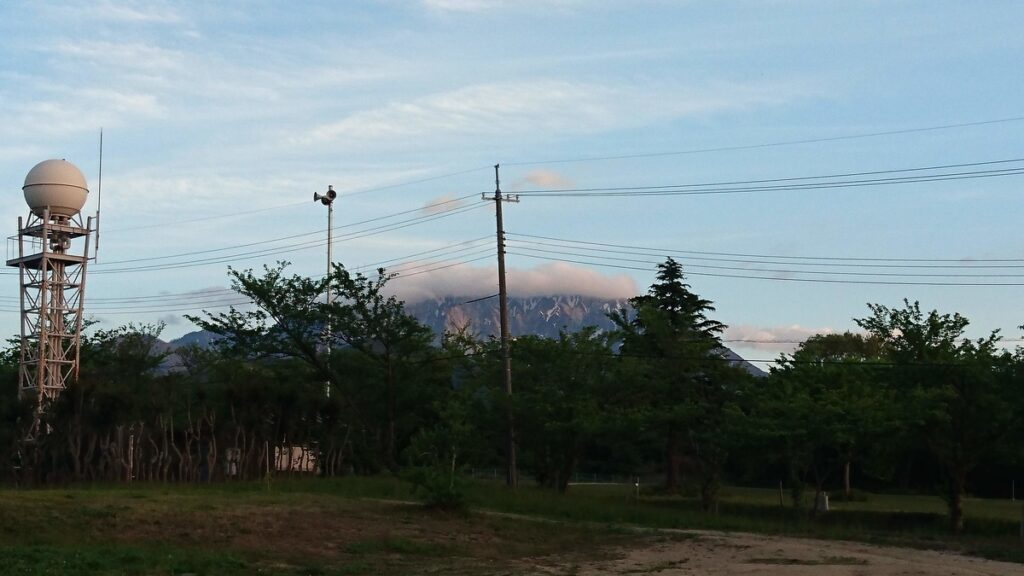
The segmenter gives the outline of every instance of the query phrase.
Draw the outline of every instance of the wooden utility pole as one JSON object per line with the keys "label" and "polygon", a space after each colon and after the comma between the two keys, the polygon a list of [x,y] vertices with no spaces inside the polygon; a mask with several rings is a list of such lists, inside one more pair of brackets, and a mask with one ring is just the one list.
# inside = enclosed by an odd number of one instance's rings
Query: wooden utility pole
{"label": "wooden utility pole", "polygon": [[500,322],[500,338],[506,399],[508,403],[507,422],[507,470],[506,477],[507,487],[516,488],[518,484],[518,477],[516,459],[516,448],[514,418],[512,403],[512,383],[510,349],[510,335],[508,313],[507,291],[505,265],[505,238],[503,225],[502,208],[503,202],[518,202],[518,196],[514,197],[503,196],[500,188],[499,165],[495,164],[495,181],[496,187],[493,199],[495,203],[499,292]]}

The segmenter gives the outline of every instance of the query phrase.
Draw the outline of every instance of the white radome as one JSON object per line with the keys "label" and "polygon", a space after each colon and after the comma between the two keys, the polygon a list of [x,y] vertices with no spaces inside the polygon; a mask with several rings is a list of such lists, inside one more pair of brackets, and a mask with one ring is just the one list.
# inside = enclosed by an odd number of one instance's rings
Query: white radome
{"label": "white radome", "polygon": [[25,179],[23,189],[25,200],[34,214],[41,217],[47,208],[51,216],[72,217],[79,213],[86,201],[88,192],[87,182],[82,172],[70,162],[60,159],[51,159],[39,163],[30,170]]}

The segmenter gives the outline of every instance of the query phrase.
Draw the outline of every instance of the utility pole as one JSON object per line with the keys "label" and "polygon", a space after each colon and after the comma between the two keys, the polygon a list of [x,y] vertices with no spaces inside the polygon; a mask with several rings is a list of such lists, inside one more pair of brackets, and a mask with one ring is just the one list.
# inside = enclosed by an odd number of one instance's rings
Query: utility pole
{"label": "utility pole", "polygon": [[[327,193],[323,195],[315,192],[313,196],[314,202],[318,201],[327,207],[328,211],[327,242],[327,274],[328,282],[326,290],[326,302],[329,311],[333,300],[333,296],[330,283],[330,275],[332,271],[332,248],[333,208],[333,203],[337,196],[337,194],[332,185],[329,185]],[[329,315],[324,330],[324,336],[326,359],[328,370],[330,370],[331,343],[330,339],[332,326],[330,317]],[[331,391],[330,380],[329,376],[325,383],[325,394],[328,399]]]}
{"label": "utility pole", "polygon": [[505,235],[503,226],[502,207],[503,202],[519,202],[518,196],[513,197],[503,196],[500,188],[499,165],[495,164],[495,180],[496,188],[493,198],[496,210],[497,253],[498,265],[500,321],[500,337],[503,366],[504,382],[508,405],[507,422],[507,474],[506,478],[507,486],[511,488],[516,488],[518,484],[514,419],[512,404],[512,384],[510,350],[510,340],[505,263]]}

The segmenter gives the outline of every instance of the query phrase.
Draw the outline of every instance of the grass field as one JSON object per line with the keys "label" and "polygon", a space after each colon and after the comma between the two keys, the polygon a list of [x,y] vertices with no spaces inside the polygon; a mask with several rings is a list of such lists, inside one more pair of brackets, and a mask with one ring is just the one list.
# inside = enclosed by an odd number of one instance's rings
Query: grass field
{"label": "grass field", "polygon": [[0,572],[7,574],[430,574],[473,574],[514,573],[524,561],[563,565],[612,553],[613,548],[646,545],[654,539],[686,537],[634,529],[638,527],[730,530],[856,540],[912,546],[948,549],[1024,562],[1024,548],[1017,535],[1021,504],[995,500],[967,500],[967,534],[957,539],[947,537],[943,502],[936,497],[868,495],[865,501],[833,503],[833,511],[819,519],[779,506],[776,490],[727,488],[719,516],[701,513],[695,499],[646,495],[637,503],[629,486],[574,486],[566,497],[526,486],[513,493],[494,482],[476,482],[469,486],[470,513],[460,514],[431,511],[406,503],[413,498],[408,484],[393,478],[352,478],[340,480],[276,480],[270,488],[258,483],[193,486],[140,485],[36,490],[0,490]]}

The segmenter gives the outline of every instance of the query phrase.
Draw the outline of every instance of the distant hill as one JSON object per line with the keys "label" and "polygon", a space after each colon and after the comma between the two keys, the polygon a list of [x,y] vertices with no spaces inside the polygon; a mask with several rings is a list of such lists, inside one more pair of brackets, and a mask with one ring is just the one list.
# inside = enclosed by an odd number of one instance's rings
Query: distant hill
{"label": "distant hill", "polygon": [[204,330],[200,330],[188,333],[176,339],[170,341],[168,344],[171,348],[176,349],[195,345],[201,348],[205,348],[210,346],[219,338],[214,334]]}
{"label": "distant hill", "polygon": [[[509,298],[509,316],[510,332],[512,336],[533,335],[552,338],[557,337],[561,331],[575,332],[586,326],[595,326],[604,330],[611,330],[614,326],[608,318],[609,313],[630,306],[625,299],[610,300],[573,295],[551,296],[520,298]],[[456,331],[464,329],[474,336],[484,338],[499,335],[500,329],[498,297],[474,301],[470,298],[443,297],[405,305],[408,312],[433,330],[438,337],[446,331]],[[207,331],[194,331],[172,341],[168,345],[174,349],[194,344],[203,347],[209,346],[217,337]],[[747,362],[727,348],[724,355],[754,375],[760,377],[767,376],[764,371]]]}

